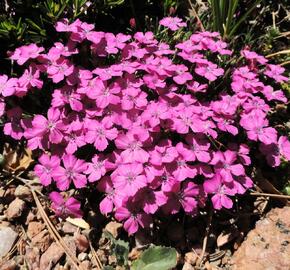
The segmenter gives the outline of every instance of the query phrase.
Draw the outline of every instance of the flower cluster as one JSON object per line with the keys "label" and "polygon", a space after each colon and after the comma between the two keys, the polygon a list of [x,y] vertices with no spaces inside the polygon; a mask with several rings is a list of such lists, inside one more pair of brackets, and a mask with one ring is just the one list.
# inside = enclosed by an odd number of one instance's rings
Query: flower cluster
{"label": "flower cluster", "polygon": [[[276,90],[271,86],[287,80],[283,75],[284,68],[268,63],[267,59],[249,50],[242,50],[240,60],[226,72],[223,67],[232,53],[217,32],[194,32],[189,38],[173,45],[157,39],[152,32],[138,32],[133,35],[115,34],[95,31],[94,26],[78,20],[72,23],[64,20],[56,24],[56,31],[67,33],[68,40],[65,44],[58,42],[47,50],[34,44],[23,46],[15,50],[9,57],[25,68],[23,75],[18,78],[9,78],[5,75],[0,76],[0,114],[5,115],[7,122],[4,127],[4,133],[17,140],[26,139],[28,148],[42,152],[34,171],[44,186],[53,185],[60,191],[83,188],[89,185],[96,185],[98,190],[104,194],[100,202],[100,210],[104,215],[111,214],[118,220],[124,222],[124,227],[131,235],[141,227],[148,227],[152,222],[152,216],[160,211],[170,215],[183,211],[191,216],[197,214],[200,207],[204,207],[209,196],[215,209],[233,207],[231,196],[242,194],[254,184],[249,176],[251,162],[250,153],[253,146],[257,146],[271,166],[279,166],[281,158],[290,160],[290,144],[287,138],[279,135],[269,122],[269,111],[276,102],[287,102],[282,90]],[[32,117],[24,117],[21,107],[4,107],[12,97],[20,102],[24,96],[43,90],[50,82],[51,104],[46,114],[37,114]],[[66,201],[56,192],[51,197],[56,214],[80,215],[79,204],[72,198]],[[178,18],[164,18],[160,24],[174,31],[187,25]],[[79,150],[89,145],[94,148],[94,156],[89,160],[78,155]],[[83,65],[78,64],[77,58],[84,50],[87,55],[81,57],[86,58]]]}

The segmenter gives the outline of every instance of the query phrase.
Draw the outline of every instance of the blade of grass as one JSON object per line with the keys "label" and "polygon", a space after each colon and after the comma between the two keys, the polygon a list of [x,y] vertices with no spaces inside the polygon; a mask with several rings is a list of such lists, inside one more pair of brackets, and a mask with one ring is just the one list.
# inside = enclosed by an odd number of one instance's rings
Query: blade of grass
{"label": "blade of grass", "polygon": [[238,1],[240,0],[228,0],[230,1],[229,4],[227,16],[225,29],[224,32],[224,38],[226,38],[230,28],[232,24],[234,14],[238,5]]}
{"label": "blade of grass", "polygon": [[235,24],[233,28],[231,30],[228,36],[229,37],[231,37],[237,30],[241,23],[243,23],[249,15],[256,7],[262,0],[257,0],[247,11]]}

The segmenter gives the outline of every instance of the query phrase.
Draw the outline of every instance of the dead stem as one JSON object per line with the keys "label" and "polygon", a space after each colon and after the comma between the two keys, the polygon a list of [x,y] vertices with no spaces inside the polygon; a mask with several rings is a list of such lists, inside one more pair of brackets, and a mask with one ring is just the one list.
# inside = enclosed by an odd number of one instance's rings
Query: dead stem
{"label": "dead stem", "polygon": [[66,254],[72,262],[76,268],[78,270],[86,270],[79,266],[81,264],[79,260],[73,255],[71,251],[63,240],[54,226],[51,222],[49,218],[44,210],[42,205],[38,198],[34,189],[31,190],[31,191],[33,195],[36,205],[39,211],[41,216],[45,223],[48,229],[48,230],[57,243],[63,248]]}
{"label": "dead stem", "polygon": [[204,256],[206,250],[208,239],[209,233],[211,228],[213,212],[211,208],[209,214],[206,230],[206,234],[203,241],[203,245],[202,252],[200,256],[199,262],[198,263],[199,267],[201,267],[203,262]]}
{"label": "dead stem", "polygon": [[252,196],[262,196],[274,198],[280,198],[290,200],[290,196],[288,195],[277,194],[265,193],[253,192],[249,194]]}

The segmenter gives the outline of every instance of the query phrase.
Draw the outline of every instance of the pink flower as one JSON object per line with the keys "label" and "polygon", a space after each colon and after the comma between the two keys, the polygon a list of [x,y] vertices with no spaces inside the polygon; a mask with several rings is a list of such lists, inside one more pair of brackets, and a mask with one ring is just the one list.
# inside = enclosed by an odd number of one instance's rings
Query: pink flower
{"label": "pink flower", "polygon": [[220,174],[221,176],[221,181],[226,182],[224,183],[229,183],[233,181],[233,175],[238,176],[245,175],[245,171],[243,166],[240,164],[235,164],[235,163],[237,159],[237,155],[234,151],[227,150],[224,152],[218,151],[214,153],[213,160],[212,158],[211,164],[216,166],[214,166],[214,167],[216,174]]}
{"label": "pink flower", "polygon": [[285,103],[287,102],[287,99],[282,90],[273,91],[275,90],[270,86],[265,86],[262,92],[268,101],[276,100]]}
{"label": "pink flower", "polygon": [[184,183],[182,188],[181,189],[181,184],[180,182],[176,182],[171,188],[172,189],[168,192],[159,192],[157,196],[159,204],[161,205],[164,212],[168,214],[175,214],[179,212],[181,206],[182,206],[185,212],[189,214],[195,214],[195,213],[197,209],[197,201],[195,197],[197,197],[199,193],[199,189],[197,185],[191,182],[186,182]]}
{"label": "pink flower", "polygon": [[61,57],[52,63],[47,69],[48,77],[52,79],[54,83],[58,83],[64,79],[66,77],[72,74],[74,70],[74,67],[68,60]]}
{"label": "pink flower", "polygon": [[258,141],[258,140],[266,144],[276,143],[277,141],[277,132],[274,128],[270,127],[268,127],[268,121],[263,117],[265,117],[263,113],[250,113],[252,114],[248,114],[242,115],[241,119],[240,124],[243,128],[247,130],[247,135],[249,139],[254,141]]}
{"label": "pink flower", "polygon": [[128,163],[131,162],[138,162],[143,163],[147,162],[149,158],[149,154],[142,147],[147,138],[143,134],[139,133],[135,134],[131,132],[126,133],[128,134],[120,134],[115,140],[116,147],[119,149],[122,149],[121,156],[124,162]]}
{"label": "pink flower", "polygon": [[[63,134],[62,132],[64,129],[64,124],[60,114],[60,110],[51,108],[47,112],[48,119],[41,115],[37,115],[33,118],[32,123],[32,127],[27,129],[24,133],[25,138],[27,138],[31,149],[41,148],[45,148],[50,142],[56,144],[61,142],[63,138]],[[49,142],[45,140],[49,139]]]}
{"label": "pink flower", "polygon": [[229,188],[224,184],[222,184],[222,180],[220,175],[216,174],[213,178],[205,181],[203,185],[205,192],[209,193],[210,194],[214,194],[211,199],[214,208],[218,210],[219,210],[223,207],[227,208],[228,209],[232,208],[233,204],[232,200],[226,195],[228,195],[233,196],[231,195],[235,195],[235,193],[234,189]]}
{"label": "pink flower", "polygon": [[115,212],[115,218],[119,221],[125,221],[124,224],[124,228],[129,234],[130,235],[136,233],[140,227],[144,228],[149,227],[150,223],[152,222],[151,217],[151,216],[147,214],[142,211],[142,208],[132,201],[132,199],[127,199],[123,204],[122,206],[117,208]]}
{"label": "pink flower", "polygon": [[4,127],[3,131],[5,135],[9,135],[13,138],[17,140],[19,140],[21,139],[23,135],[23,131],[24,131],[21,125],[22,120],[21,119],[22,115],[22,111],[20,107],[16,107],[7,111],[7,116],[10,121],[4,125]]}
{"label": "pink flower", "polygon": [[15,78],[13,78],[9,79],[7,75],[1,75],[0,78],[0,94],[4,96],[4,97],[11,96],[15,93],[15,88],[17,83],[17,79]]}
{"label": "pink flower", "polygon": [[199,75],[203,77],[204,77],[210,81],[215,81],[217,78],[218,77],[224,74],[224,70],[222,68],[218,68],[218,66],[217,65],[210,62],[209,62],[205,64],[197,64],[197,65],[194,71]]}
{"label": "pink flower", "polygon": [[132,196],[135,195],[138,190],[146,186],[147,185],[147,181],[146,177],[143,173],[143,167],[141,164],[137,163],[133,163],[131,164],[126,164],[119,166],[117,170],[115,172],[114,176],[112,176],[112,181],[115,188],[128,196]]}
{"label": "pink flower", "polygon": [[57,216],[59,216],[63,218],[70,216],[79,218],[82,217],[82,212],[80,209],[81,205],[80,202],[75,199],[71,197],[67,199],[64,199],[60,193],[56,192],[51,192],[49,196],[49,197],[52,202],[51,206]]}
{"label": "pink flower", "polygon": [[19,78],[18,82],[21,87],[25,87],[29,89],[29,88],[34,87],[41,89],[43,85],[43,81],[39,80],[40,76],[40,71],[34,66],[30,65],[28,69],[26,69],[23,75]]}
{"label": "pink flower", "polygon": [[193,135],[190,134],[186,136],[186,140],[189,146],[185,153],[186,153],[188,161],[195,161],[196,159],[201,162],[207,162],[209,161],[211,157],[209,152],[210,144],[203,135],[199,134]]}
{"label": "pink flower", "polygon": [[92,159],[92,163],[88,163],[87,165],[88,165],[87,169],[84,173],[88,175],[88,180],[89,182],[93,182],[97,181],[102,178],[101,177],[105,175],[107,171],[106,164],[107,163],[106,159],[101,156],[99,156],[95,155]]}
{"label": "pink flower", "polygon": [[186,27],[187,25],[186,23],[182,21],[183,20],[177,17],[167,17],[160,20],[159,24],[164,26],[168,28],[173,31],[175,31],[182,27]]}
{"label": "pink flower", "polygon": [[150,162],[154,165],[160,166],[161,165],[164,163],[170,163],[174,161],[178,156],[178,153],[175,147],[172,147],[171,141],[167,140],[166,141],[162,141],[159,145],[155,146],[154,150],[150,152]]}
{"label": "pink flower", "polygon": [[261,144],[260,146],[260,150],[266,157],[267,161],[270,166],[275,167],[279,166],[281,162],[281,157],[282,157],[289,161],[290,159],[290,143],[286,136],[281,136],[278,141],[277,144],[271,144],[265,145],[267,144]]}
{"label": "pink flower", "polygon": [[87,168],[87,164],[82,160],[80,160],[76,158],[72,155],[63,155],[62,160],[64,167],[59,166],[53,169],[53,177],[56,182],[57,186],[59,190],[63,191],[68,189],[71,182],[73,182],[75,187],[77,188],[81,188],[85,187],[87,183],[87,179],[85,175],[83,174],[86,170]]}
{"label": "pink flower", "polygon": [[55,168],[56,168],[60,166],[60,161],[59,157],[55,156],[49,156],[46,154],[42,154],[42,155],[38,160],[40,164],[37,164],[34,168],[34,172],[36,176],[38,176],[42,185],[47,186],[51,184]]}
{"label": "pink flower", "polygon": [[11,54],[10,59],[15,60],[16,60],[19,65],[23,65],[24,63],[30,59],[34,59],[38,57],[40,54],[40,53],[44,51],[44,49],[43,47],[39,47],[35,44],[28,44],[30,45],[25,45],[20,47],[16,49],[12,55]]}
{"label": "pink flower", "polygon": [[108,140],[112,140],[116,138],[118,135],[118,131],[116,128],[112,128],[113,124],[108,118],[104,118],[101,122],[99,122],[95,120],[88,120],[86,124],[87,132],[85,136],[85,140],[89,143],[93,143],[96,149],[100,151],[104,151],[107,148],[108,144]]}
{"label": "pink flower", "polygon": [[120,97],[116,95],[120,92],[120,87],[116,84],[115,83],[108,86],[107,85],[106,81],[103,81],[97,78],[94,82],[94,87],[88,91],[86,91],[86,95],[91,99],[92,99],[96,100],[96,104],[99,108],[103,109],[109,105],[110,104],[116,104],[120,103]]}
{"label": "pink flower", "polygon": [[285,68],[281,66],[277,65],[269,64],[267,64],[266,72],[265,70],[264,74],[271,78],[273,78],[276,82],[280,83],[283,82],[287,82],[288,80],[288,78],[280,74],[283,74],[285,70]]}

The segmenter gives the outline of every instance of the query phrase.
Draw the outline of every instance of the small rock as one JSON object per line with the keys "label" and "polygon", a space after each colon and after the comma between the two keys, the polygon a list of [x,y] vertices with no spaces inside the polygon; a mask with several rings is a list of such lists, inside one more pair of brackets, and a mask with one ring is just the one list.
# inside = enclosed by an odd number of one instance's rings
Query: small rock
{"label": "small rock", "polygon": [[46,251],[49,247],[51,243],[51,238],[47,230],[45,229],[32,238],[32,244],[41,250],[42,252]]}
{"label": "small rock", "polygon": [[53,242],[46,251],[46,252],[42,254],[40,261],[40,270],[47,270],[51,269],[51,267],[57,263],[64,254],[64,251],[57,243]]}
{"label": "small rock", "polygon": [[75,241],[73,237],[72,236],[68,236],[68,235],[63,238],[63,239],[69,249],[71,250],[72,254],[76,255],[76,251],[77,249]]}
{"label": "small rock", "polygon": [[88,260],[86,260],[82,262],[81,263],[82,270],[83,269],[89,270],[92,269],[92,265],[90,261]]}
{"label": "small rock", "polygon": [[33,201],[33,197],[31,191],[28,187],[23,185],[20,185],[16,187],[14,195],[19,198],[23,200],[28,202],[32,202]]}
{"label": "small rock", "polygon": [[9,220],[13,220],[11,219],[17,218],[21,216],[25,207],[25,202],[22,200],[18,198],[15,198],[9,205],[7,211],[7,219]]}
{"label": "small rock", "polygon": [[9,227],[5,227],[0,229],[0,258],[4,256],[9,252],[18,236],[18,234]]}
{"label": "small rock", "polygon": [[78,228],[74,225],[69,222],[64,222],[64,223],[62,227],[62,231],[67,234],[75,234],[73,233],[77,232]]}
{"label": "small rock", "polygon": [[192,265],[195,265],[198,259],[198,255],[194,252],[190,252],[186,253],[184,258],[185,262],[186,262]]}
{"label": "small rock", "polygon": [[114,238],[118,238],[117,237],[119,234],[122,227],[123,227],[122,224],[114,221],[110,222],[105,226],[105,231],[107,231],[112,234]]}
{"label": "small rock", "polygon": [[195,268],[190,264],[186,262],[185,263],[183,266],[182,270],[194,270]]}
{"label": "small rock", "polygon": [[4,211],[4,204],[1,203],[0,206],[0,213],[1,215]]}
{"label": "small rock", "polygon": [[40,252],[38,248],[36,247],[31,248],[27,246],[26,249],[25,256],[25,260],[29,266],[28,269],[39,269],[40,257]]}
{"label": "small rock", "polygon": [[14,260],[11,260],[7,261],[2,264],[0,264],[0,266],[1,270],[14,270],[16,268],[16,264]]}
{"label": "small rock", "polygon": [[32,211],[29,211],[29,212],[26,218],[25,224],[27,225],[31,222],[35,220],[36,217]]}
{"label": "small rock", "polygon": [[84,261],[88,259],[88,254],[83,252],[78,255],[78,259],[81,261]]}
{"label": "small rock", "polygon": [[43,223],[39,222],[37,222],[33,221],[28,224],[27,232],[27,236],[31,239],[39,233],[45,228],[45,225]]}
{"label": "small rock", "polygon": [[108,256],[108,263],[109,265],[116,264],[117,260],[116,256],[115,255],[112,255]]}
{"label": "small rock", "polygon": [[77,233],[75,233],[74,237],[75,243],[79,252],[84,252],[88,249],[89,245],[88,239],[84,235]]}

